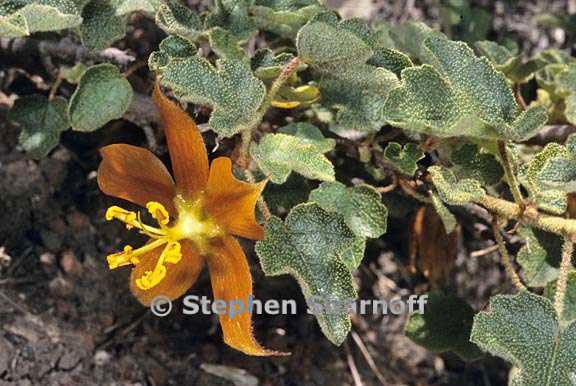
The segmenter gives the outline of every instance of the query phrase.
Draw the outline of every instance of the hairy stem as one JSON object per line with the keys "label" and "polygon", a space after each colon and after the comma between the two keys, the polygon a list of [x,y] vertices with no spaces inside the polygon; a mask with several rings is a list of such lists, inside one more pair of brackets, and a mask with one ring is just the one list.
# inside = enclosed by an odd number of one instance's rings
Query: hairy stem
{"label": "hairy stem", "polygon": [[568,275],[571,268],[573,249],[574,251],[574,244],[571,238],[565,238],[562,250],[562,257],[559,275],[557,282],[554,303],[555,309],[559,319],[561,319],[563,311],[566,294]]}
{"label": "hairy stem", "polygon": [[510,159],[507,146],[505,141],[498,140],[497,143],[500,156],[504,169],[507,183],[515,201],[520,207],[524,208],[524,201],[521,194],[518,182],[515,175],[513,168],[512,163]]}
{"label": "hairy stem", "polygon": [[571,237],[576,236],[576,220],[559,217],[540,213],[535,210],[528,213],[517,204],[509,201],[486,195],[475,202],[483,206],[491,212],[505,218],[517,220],[523,224],[527,225],[550,232],[565,236]]}
{"label": "hairy stem", "polygon": [[492,224],[493,231],[494,235],[502,260],[503,264],[508,275],[517,289],[520,290],[525,290],[526,288],[514,268],[503,238],[501,233],[501,229],[497,217],[494,217]]}
{"label": "hairy stem", "polygon": [[252,138],[252,131],[259,125],[279,90],[286,82],[300,64],[301,62],[299,58],[295,56],[290,62],[285,65],[280,74],[275,80],[271,86],[262,104],[256,113],[256,117],[251,125],[241,133],[242,141],[240,151],[240,161],[243,168],[249,168],[249,149]]}

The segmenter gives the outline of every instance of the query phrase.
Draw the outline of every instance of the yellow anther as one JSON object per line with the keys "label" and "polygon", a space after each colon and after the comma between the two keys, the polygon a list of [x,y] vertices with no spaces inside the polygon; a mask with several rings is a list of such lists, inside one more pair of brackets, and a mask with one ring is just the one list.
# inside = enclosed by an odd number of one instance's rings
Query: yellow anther
{"label": "yellow anther", "polygon": [[164,257],[164,261],[172,264],[176,264],[179,263],[182,257],[181,248],[181,244],[178,242],[173,242],[168,245],[165,249],[163,253]]}
{"label": "yellow anther", "polygon": [[133,264],[132,258],[133,260],[134,256],[132,255],[133,249],[131,246],[128,245],[124,247],[123,252],[112,254],[107,256],[107,259],[110,269],[114,269],[123,266]]}
{"label": "yellow anther", "polygon": [[153,271],[146,271],[142,277],[136,280],[136,284],[139,288],[143,290],[147,290],[159,284],[166,275],[166,267],[163,265],[159,266],[157,265]]}
{"label": "yellow anther", "polygon": [[146,207],[149,212],[152,216],[159,224],[163,225],[167,225],[169,221],[169,214],[168,212],[163,205],[157,202],[147,202]]}
{"label": "yellow anther", "polygon": [[166,275],[166,268],[165,263],[177,264],[182,258],[180,242],[170,242],[164,249],[157,262],[153,271],[146,271],[142,277],[136,280],[136,283],[139,288],[143,290],[147,290],[159,284],[163,280]]}
{"label": "yellow anther", "polygon": [[137,221],[137,215],[135,212],[129,211],[117,206],[113,206],[108,208],[106,212],[106,221],[110,221],[114,219],[117,219],[125,223],[127,228],[130,229],[136,226]]}

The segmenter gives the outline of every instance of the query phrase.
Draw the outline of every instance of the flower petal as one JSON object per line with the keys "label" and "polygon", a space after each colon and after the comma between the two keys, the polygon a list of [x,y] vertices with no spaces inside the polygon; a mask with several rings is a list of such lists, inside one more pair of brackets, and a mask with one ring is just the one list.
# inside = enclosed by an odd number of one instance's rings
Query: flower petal
{"label": "flower petal", "polygon": [[227,307],[227,312],[219,316],[225,343],[236,349],[249,355],[261,356],[278,355],[287,355],[289,354],[269,350],[262,347],[253,336],[251,314],[247,309],[252,293],[252,281],[247,259],[237,240],[229,235],[215,242],[213,253],[207,259],[213,291],[214,300],[222,300],[229,304],[233,302],[242,302],[243,310],[238,307],[233,308],[238,314],[232,316]]}
{"label": "flower petal", "polygon": [[130,201],[144,207],[150,201],[161,202],[172,214],[174,211],[173,199],[175,195],[175,188],[173,180],[163,163],[152,153],[146,149],[126,144],[113,144],[101,148],[100,152],[103,159],[98,170],[98,185],[105,194]]}
{"label": "flower petal", "polygon": [[265,186],[266,181],[255,184],[246,183],[236,179],[232,173],[232,163],[230,159],[226,157],[221,157],[214,160],[211,165],[210,174],[206,191],[206,209],[219,225],[225,228],[230,233],[239,236],[251,239],[261,239],[263,236],[263,228],[257,223],[255,215],[255,207],[257,200]]}
{"label": "flower petal", "polygon": [[136,284],[136,280],[142,277],[146,271],[153,271],[157,261],[165,246],[161,246],[139,257],[140,263],[135,266],[131,272],[130,285],[131,291],[134,295],[143,305],[148,306],[155,297],[160,296],[165,296],[174,301],[188,291],[195,282],[203,268],[205,259],[197,253],[190,242],[186,240],[180,240],[182,257],[180,261],[176,264],[166,263],[167,272],[163,280],[155,286],[147,290],[140,289]]}
{"label": "flower petal", "polygon": [[168,146],[177,187],[178,193],[183,195],[187,198],[191,198],[197,193],[205,189],[208,179],[208,158],[206,148],[202,136],[197,127],[193,119],[177,105],[171,101],[164,95],[160,89],[159,83],[157,82],[154,90],[153,97],[156,104],[159,108]]}

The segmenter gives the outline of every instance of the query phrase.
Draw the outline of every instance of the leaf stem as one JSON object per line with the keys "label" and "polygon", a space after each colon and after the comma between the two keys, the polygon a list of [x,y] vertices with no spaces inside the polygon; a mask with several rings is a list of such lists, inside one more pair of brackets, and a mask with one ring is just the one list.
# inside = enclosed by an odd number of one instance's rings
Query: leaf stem
{"label": "leaf stem", "polygon": [[497,217],[495,216],[493,220],[492,225],[494,235],[502,260],[503,264],[508,275],[517,289],[520,290],[525,290],[526,288],[514,268],[503,238],[501,232],[501,228]]}
{"label": "leaf stem", "polygon": [[554,302],[554,306],[559,320],[561,319],[564,307],[565,299],[566,295],[568,275],[571,268],[572,258],[574,247],[574,243],[571,238],[565,238],[564,243],[562,249],[562,257],[555,295]]}
{"label": "leaf stem", "polygon": [[514,173],[512,163],[510,159],[508,150],[507,145],[505,141],[499,140],[497,144],[500,155],[501,160],[504,168],[506,180],[515,202],[522,208],[526,207],[525,206],[519,186],[518,182]]}

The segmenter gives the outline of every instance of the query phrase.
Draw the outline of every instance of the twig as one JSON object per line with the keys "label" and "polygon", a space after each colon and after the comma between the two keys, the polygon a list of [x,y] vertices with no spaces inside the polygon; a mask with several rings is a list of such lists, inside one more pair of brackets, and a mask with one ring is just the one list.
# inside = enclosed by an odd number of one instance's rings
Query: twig
{"label": "twig", "polygon": [[500,225],[497,217],[494,217],[492,224],[494,235],[502,260],[504,266],[508,275],[517,289],[520,290],[525,290],[526,288],[522,282],[520,278],[513,267],[511,259],[506,247],[503,237],[502,237]]}
{"label": "twig", "polygon": [[364,385],[361,378],[353,358],[348,342],[345,342],[345,348],[348,366],[349,366],[350,370],[354,383],[355,386],[364,386]]}
{"label": "twig", "polygon": [[354,341],[360,350],[364,358],[372,371],[379,381],[383,386],[387,386],[388,384],[386,380],[379,370],[375,363],[373,358],[364,343],[359,335],[352,329],[351,334]]}
{"label": "twig", "polygon": [[497,144],[501,160],[504,168],[506,180],[515,202],[522,208],[524,207],[524,201],[521,194],[518,182],[515,175],[511,161],[509,157],[508,149],[505,141],[499,140]]}
{"label": "twig", "polygon": [[405,193],[417,200],[426,204],[432,204],[433,202],[431,198],[424,195],[416,191],[409,183],[404,180],[400,178],[398,181],[399,185]]}
{"label": "twig", "polygon": [[493,245],[483,249],[474,251],[470,253],[470,257],[481,257],[497,251],[499,247],[497,243]]}
{"label": "twig", "polygon": [[377,187],[376,189],[379,193],[383,194],[388,193],[395,190],[398,186],[398,179],[397,174],[393,173],[391,174],[392,178],[392,182],[388,185],[383,187]]}
{"label": "twig", "polygon": [[561,319],[563,311],[566,294],[568,275],[570,270],[572,266],[572,256],[574,248],[574,244],[572,239],[566,238],[563,245],[562,252],[562,258],[560,268],[559,276],[557,282],[557,286],[555,294],[554,303],[555,309],[559,320]]}

